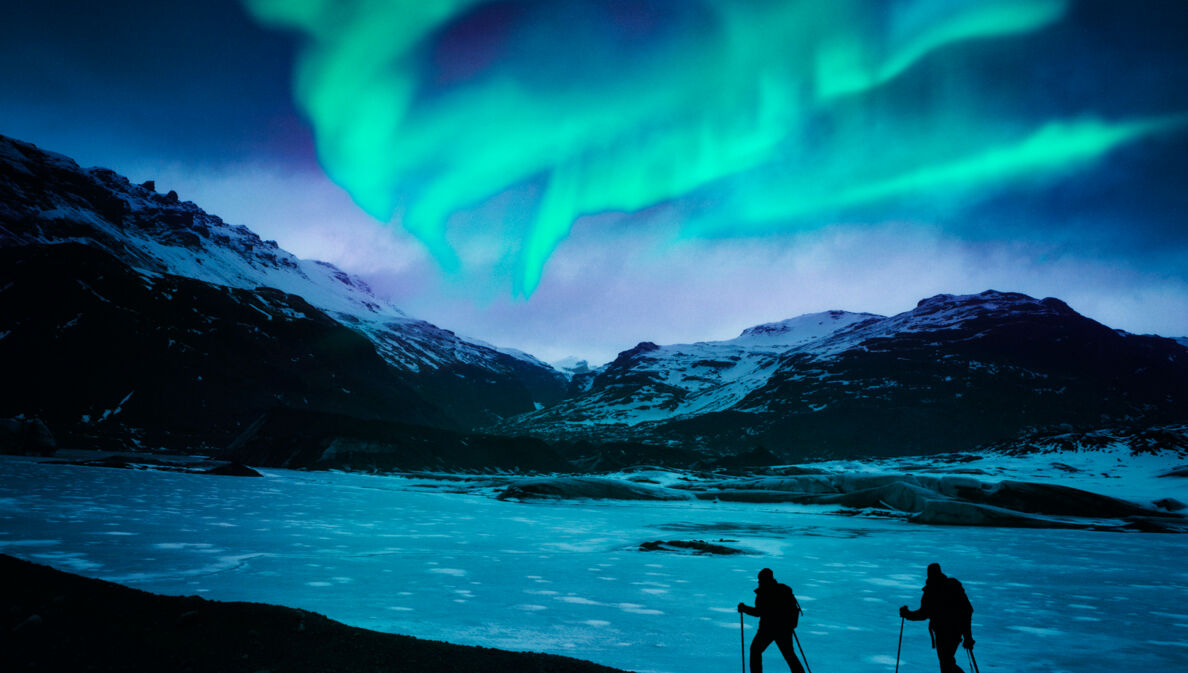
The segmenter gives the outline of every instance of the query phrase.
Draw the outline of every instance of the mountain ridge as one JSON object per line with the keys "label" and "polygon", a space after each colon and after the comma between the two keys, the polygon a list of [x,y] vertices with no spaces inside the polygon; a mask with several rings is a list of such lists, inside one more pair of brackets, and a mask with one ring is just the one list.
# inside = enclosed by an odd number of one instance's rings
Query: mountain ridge
{"label": "mountain ridge", "polygon": [[[495,429],[557,439],[608,437],[712,448],[731,441],[737,450],[762,445],[791,460],[811,456],[851,455],[866,450],[877,456],[971,449],[984,443],[1003,442],[1049,426],[1072,425],[1088,430],[1104,425],[1133,422],[1170,422],[1183,420],[1183,404],[1188,398],[1188,350],[1176,340],[1118,332],[1079,314],[1060,299],[989,290],[971,295],[942,294],[920,300],[915,308],[890,317],[829,311],[791,320],[833,315],[849,317],[831,330],[823,329],[789,347],[766,352],[751,350],[721,359],[694,360],[686,346],[660,346],[646,341],[626,351],[595,375],[587,389],[552,407],[506,419]],[[719,373],[751,368],[734,378]],[[699,344],[713,349],[731,341]],[[707,385],[706,370],[718,373]],[[713,402],[697,408],[699,399]]]}
{"label": "mountain ridge", "polygon": [[[416,349],[427,338],[444,342],[461,360],[505,364],[505,350],[483,342],[463,340],[453,332],[413,318],[375,294],[364,280],[324,261],[299,259],[272,241],[265,241],[244,225],[231,225],[171,192],[161,196],[150,182],[138,186],[105,167],[85,169],[63,155],[46,152],[32,145],[0,136],[0,161],[9,167],[7,190],[0,192],[0,222],[18,220],[30,230],[23,232],[8,229],[0,233],[16,242],[58,242],[75,238],[91,242],[144,273],[168,273],[247,290],[263,285],[299,295],[344,323],[351,322],[372,333],[381,355],[395,366],[416,371],[419,367],[446,364],[439,359],[424,360],[416,355],[433,354],[431,349]],[[53,170],[59,186],[75,187],[75,194],[63,189],[48,190],[36,180],[20,181],[22,173],[35,179],[31,167],[39,163]],[[384,335],[385,322],[412,334]],[[402,349],[395,346],[397,335],[415,344]],[[24,211],[12,207],[23,197]],[[79,203],[88,197],[93,203]]]}
{"label": "mountain ridge", "polygon": [[[133,417],[152,424],[148,412],[163,399],[175,398],[174,422],[192,413],[198,428],[214,423],[209,433],[149,432],[157,442],[223,446],[254,417],[277,405],[464,430],[553,401],[565,393],[566,379],[543,362],[476,341],[408,315],[377,296],[364,281],[322,261],[301,260],[245,227],[226,223],[173,193],[157,192],[152,182],[138,185],[105,168],[84,169],[64,156],[0,135],[0,249],[5,256],[0,334],[42,334],[40,341],[15,337],[0,339],[0,360],[18,375],[0,402],[0,416],[52,417],[67,435],[99,440],[95,431],[134,444],[148,439],[136,427],[116,428]],[[349,364],[357,337],[364,339],[376,357],[366,368]],[[109,407],[123,413],[107,415],[98,409],[112,393],[99,394],[115,380],[123,390]],[[58,396],[49,381],[95,394]],[[209,369],[227,385],[216,390],[198,372]],[[331,374],[341,366],[355,384],[339,385]],[[237,410],[222,404],[224,398],[254,401]],[[55,364],[68,359],[79,369],[69,373]],[[186,377],[167,382],[158,372],[171,371]],[[201,410],[226,408],[223,421]],[[176,309],[193,309],[199,325]],[[186,308],[174,298],[206,303]],[[320,342],[292,342],[319,333]],[[135,389],[127,405],[114,404]],[[135,342],[143,350],[135,353],[124,346]],[[203,381],[200,391],[184,381]],[[45,288],[59,287],[60,298]]]}
{"label": "mountain ridge", "polygon": [[[414,432],[422,448],[386,434],[419,425],[561,441],[570,460],[599,465],[612,459],[581,455],[593,445],[609,446],[619,463],[633,450],[659,457],[691,450],[714,456],[752,451],[788,460],[810,456],[915,454],[969,449],[1067,426],[1089,432],[1108,425],[1183,422],[1188,402],[1188,340],[1128,334],[1082,316],[1061,300],[993,290],[968,295],[940,294],[921,299],[913,309],[890,316],[832,310],[747,327],[733,339],[666,345],[643,341],[598,368],[573,360],[551,366],[526,353],[467,338],[409,315],[377,296],[366,283],[326,262],[299,259],[241,225],[229,225],[193,204],[102,168],[83,169],[67,158],[0,135],[0,254],[6,259],[0,280],[0,357],[19,377],[0,397],[0,417],[42,417],[80,440],[227,445],[253,427],[281,428],[259,422],[278,408],[311,413],[310,435],[322,438],[302,450],[306,463],[323,464],[316,451],[346,440],[355,456],[401,451],[420,460],[426,446],[450,447],[465,465],[467,439]],[[343,437],[344,417],[376,422],[372,430]],[[277,437],[257,436],[247,455],[270,453]],[[557,464],[548,446],[534,445],[534,466]],[[187,429],[176,437],[143,429],[155,422]],[[388,455],[376,464],[404,462]]]}

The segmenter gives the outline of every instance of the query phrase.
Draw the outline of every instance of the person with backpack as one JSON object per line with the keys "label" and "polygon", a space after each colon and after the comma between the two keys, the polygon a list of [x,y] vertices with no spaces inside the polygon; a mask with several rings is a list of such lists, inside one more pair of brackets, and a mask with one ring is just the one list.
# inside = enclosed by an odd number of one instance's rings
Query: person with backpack
{"label": "person with backpack", "polygon": [[938,657],[941,673],[964,673],[955,660],[956,648],[964,641],[965,649],[972,650],[974,642],[971,632],[971,624],[973,609],[961,583],[956,579],[943,574],[939,564],[933,563],[927,567],[927,578],[919,609],[912,611],[905,605],[900,608],[899,613],[902,618],[913,621],[929,620],[929,629]]}
{"label": "person with backpack", "polygon": [[794,648],[794,630],[797,626],[801,610],[791,588],[775,580],[773,570],[764,567],[758,574],[758,586],[754,591],[756,595],[754,608],[739,602],[738,612],[760,618],[759,628],[750,645],[750,673],[762,673],[762,653],[774,641],[793,673],[803,673],[804,669],[796,656]]}

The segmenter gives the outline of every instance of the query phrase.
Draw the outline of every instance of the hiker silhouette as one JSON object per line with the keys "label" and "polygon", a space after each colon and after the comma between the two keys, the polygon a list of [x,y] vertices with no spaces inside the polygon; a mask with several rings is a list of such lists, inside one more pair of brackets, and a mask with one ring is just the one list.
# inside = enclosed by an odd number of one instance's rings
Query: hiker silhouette
{"label": "hiker silhouette", "polygon": [[760,618],[759,628],[750,645],[750,669],[752,673],[762,673],[762,653],[774,641],[793,673],[800,673],[804,670],[794,651],[793,631],[797,627],[800,610],[799,605],[790,587],[776,581],[772,569],[764,568],[758,574],[758,586],[755,590],[755,606],[751,607],[740,602],[737,609],[741,613]]}
{"label": "hiker silhouette", "polygon": [[955,656],[958,646],[964,640],[965,648],[972,650],[974,642],[971,632],[972,607],[960,582],[943,574],[939,564],[933,563],[927,567],[927,578],[919,609],[912,611],[905,605],[900,608],[899,613],[902,618],[913,621],[929,620],[929,629],[937,655],[942,673],[965,673],[956,663]]}

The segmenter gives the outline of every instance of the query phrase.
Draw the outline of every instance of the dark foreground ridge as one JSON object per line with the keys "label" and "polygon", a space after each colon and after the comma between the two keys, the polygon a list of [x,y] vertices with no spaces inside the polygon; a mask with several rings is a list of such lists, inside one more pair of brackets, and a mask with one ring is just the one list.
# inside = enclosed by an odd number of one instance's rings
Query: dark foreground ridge
{"label": "dark foreground ridge", "polygon": [[146,672],[177,671],[350,673],[368,671],[449,671],[589,673],[614,673],[619,670],[567,657],[456,645],[350,627],[312,612],[266,604],[210,601],[197,597],[160,596],[103,581],[81,577],[0,554],[0,575],[3,585],[4,607],[0,619],[0,671],[105,671]]}

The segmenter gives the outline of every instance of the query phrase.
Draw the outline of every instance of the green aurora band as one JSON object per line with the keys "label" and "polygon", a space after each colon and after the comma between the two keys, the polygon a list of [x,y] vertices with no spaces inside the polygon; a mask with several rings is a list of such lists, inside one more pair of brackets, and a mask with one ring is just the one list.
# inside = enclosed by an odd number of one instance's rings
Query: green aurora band
{"label": "green aurora band", "polygon": [[[546,262],[581,216],[607,212],[633,212],[682,198],[699,205],[683,234],[717,236],[781,232],[818,224],[851,208],[899,200],[990,191],[1031,179],[1051,179],[1081,168],[1123,144],[1184,126],[1182,116],[1105,122],[1087,116],[1062,120],[999,120],[972,101],[931,111],[921,119],[893,105],[870,105],[931,56],[966,42],[1004,40],[1042,30],[1062,20],[1069,0],[916,0],[891,4],[872,0],[676,0],[639,3],[673,24],[642,44],[628,43],[604,23],[582,21],[604,9],[598,2],[523,3],[536,20],[515,22],[494,57],[447,87],[434,82],[435,48],[457,23],[492,5],[481,0],[243,0],[253,16],[265,25],[299,32],[305,39],[295,73],[295,98],[313,126],[322,168],[367,212],[383,222],[397,221],[426,245],[445,270],[457,271],[462,263],[446,234],[450,216],[523,184],[544,186],[537,203],[505,250],[516,257],[513,293],[529,297],[540,283]],[[589,45],[599,45],[591,66]]]}

